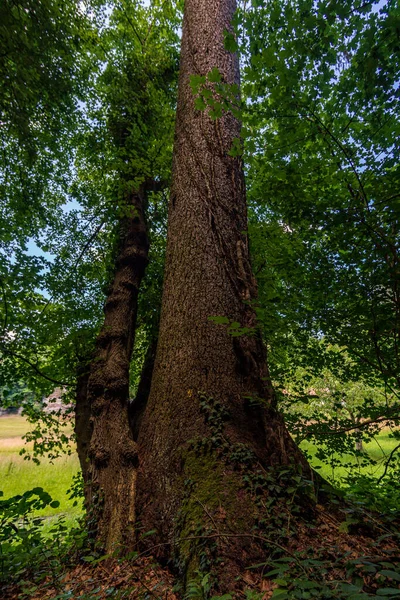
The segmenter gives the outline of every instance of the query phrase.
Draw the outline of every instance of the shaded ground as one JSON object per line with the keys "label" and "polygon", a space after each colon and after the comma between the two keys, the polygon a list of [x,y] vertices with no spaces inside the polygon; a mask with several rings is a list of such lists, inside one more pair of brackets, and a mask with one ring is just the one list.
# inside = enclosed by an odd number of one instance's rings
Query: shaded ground
{"label": "shaded ground", "polygon": [[[298,525],[296,534],[287,540],[286,551],[276,552],[276,546],[266,543],[265,564],[245,571],[242,576],[243,593],[236,594],[235,598],[256,598],[262,600],[281,597],[277,590],[282,590],[282,598],[352,598],[363,598],[389,596],[395,598],[400,596],[400,551],[395,535],[391,536],[385,525],[370,519],[361,526],[362,532],[350,534],[343,530],[343,519],[347,514],[341,509],[335,514],[318,504],[315,520],[311,523],[303,522]],[[114,559],[103,557],[96,565],[85,562],[91,558],[75,558],[69,566],[61,567],[56,574],[46,576],[41,583],[33,584],[33,577],[21,586],[3,587],[2,600],[21,600],[27,592],[32,600],[48,600],[56,598],[83,598],[87,600],[113,598],[174,600],[183,596],[174,584],[174,577],[168,569],[163,568],[145,554],[135,554],[129,559]],[[201,582],[193,586],[191,594],[184,596],[198,599],[207,597],[205,585],[203,591]],[[311,595],[291,595],[297,588],[301,589],[305,582],[308,586],[316,585],[315,593]],[[271,571],[280,559],[286,574],[278,574]],[[364,596],[355,595],[355,580],[360,590],[362,585]],[[324,589],[336,591],[338,595],[325,596]],[[349,593],[339,594],[340,590],[347,585]],[[313,560],[320,564],[313,566]],[[252,534],[248,534],[250,544]],[[230,590],[220,590],[224,594]]]}
{"label": "shaded ground", "polygon": [[[318,505],[312,521],[303,521],[288,511],[280,514],[282,521],[280,530],[249,532],[248,539],[249,545],[255,536],[263,536],[265,543],[265,562],[257,568],[245,570],[242,575],[243,593],[237,597],[253,600],[275,598],[339,598],[343,599],[383,597],[400,598],[400,560],[399,537],[394,534],[393,524],[382,522],[377,515],[366,516],[353,507],[333,509]],[[113,598],[174,600],[183,596],[170,571],[160,566],[146,554],[134,554],[130,559],[118,560],[114,558],[90,556],[74,554],[68,557],[48,561],[51,568],[44,563],[23,574],[24,584],[0,587],[0,599],[7,600],[30,598],[36,600],[79,598],[85,600]],[[80,513],[80,508],[72,508],[72,501],[67,500],[65,493],[79,467],[76,454],[58,459],[52,464],[46,458],[39,468],[33,463],[26,461],[17,453],[23,446],[22,436],[30,426],[21,416],[0,417],[0,487],[8,497],[40,485],[62,504],[58,509],[46,509],[49,515]],[[192,600],[203,600],[211,595],[207,589],[210,579],[203,573],[198,582],[193,584],[190,596]],[[208,537],[224,538],[223,543],[229,543],[229,536],[233,537],[236,533],[216,531],[211,520]],[[387,451],[392,441],[387,438],[388,432],[382,432],[381,446]],[[363,586],[363,596],[354,595],[355,584]],[[349,585],[349,592],[340,592],[344,585]],[[304,586],[305,595],[295,595]],[[334,595],[326,595],[326,589],[331,590]],[[149,551],[156,553],[156,548]]]}

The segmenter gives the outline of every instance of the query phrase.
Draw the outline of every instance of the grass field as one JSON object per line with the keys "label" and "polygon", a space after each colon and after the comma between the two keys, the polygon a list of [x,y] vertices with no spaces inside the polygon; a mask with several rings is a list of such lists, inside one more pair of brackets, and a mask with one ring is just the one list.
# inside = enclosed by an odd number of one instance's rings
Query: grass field
{"label": "grass field", "polygon": [[67,516],[69,521],[74,520],[81,514],[82,510],[81,506],[73,507],[73,500],[67,499],[66,492],[71,485],[73,476],[79,471],[79,463],[77,455],[74,451],[70,456],[65,455],[51,462],[47,457],[40,460],[40,466],[30,461],[24,460],[24,457],[19,455],[19,451],[24,447],[29,449],[30,445],[26,445],[22,437],[30,429],[30,425],[23,416],[1,416],[0,421],[0,489],[4,494],[4,499],[24,492],[35,487],[41,487],[51,495],[53,499],[60,501],[60,505],[56,510],[48,507],[36,513],[45,516],[58,516],[62,514]]}

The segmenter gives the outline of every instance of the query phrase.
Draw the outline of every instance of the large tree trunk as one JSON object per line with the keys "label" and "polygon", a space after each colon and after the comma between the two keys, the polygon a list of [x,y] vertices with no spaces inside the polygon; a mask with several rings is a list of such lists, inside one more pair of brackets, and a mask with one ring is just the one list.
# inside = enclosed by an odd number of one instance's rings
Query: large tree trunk
{"label": "large tree trunk", "polygon": [[91,420],[93,428],[89,451],[90,463],[90,504],[95,513],[98,531],[97,540],[109,551],[118,546],[128,547],[132,545],[135,516],[134,501],[136,488],[137,448],[130,429],[128,417],[129,385],[129,366],[133,349],[139,288],[148,260],[149,245],[144,214],[144,192],[131,194],[131,214],[121,222],[120,245],[116,263],[114,279],[104,307],[104,324],[97,339],[95,354],[88,383],[88,397],[91,407]]}
{"label": "large tree trunk", "polygon": [[204,543],[198,543],[201,532],[210,531],[218,538],[218,530],[233,534],[219,540],[220,590],[234,588],[234,578],[248,561],[264,558],[259,545],[246,535],[260,516],[252,495],[244,481],[244,466],[251,475],[263,474],[267,465],[300,464],[309,474],[307,463],[292,441],[281,418],[275,411],[263,345],[258,334],[234,337],[228,334],[227,328],[210,321],[211,316],[224,316],[246,328],[255,328],[255,314],[249,303],[257,294],[249,257],[245,190],[241,159],[227,155],[234,139],[240,135],[240,123],[229,113],[214,122],[207,113],[195,110],[193,94],[189,84],[191,74],[204,75],[217,66],[224,82],[239,84],[238,57],[224,50],[224,30],[229,29],[236,0],[185,0],[172,187],[169,211],[166,268],[158,346],[149,400],[139,433],[140,462],[137,503],[138,519],[144,531],[157,529],[158,555],[167,557],[173,543],[178,566],[189,579],[204,563]]}

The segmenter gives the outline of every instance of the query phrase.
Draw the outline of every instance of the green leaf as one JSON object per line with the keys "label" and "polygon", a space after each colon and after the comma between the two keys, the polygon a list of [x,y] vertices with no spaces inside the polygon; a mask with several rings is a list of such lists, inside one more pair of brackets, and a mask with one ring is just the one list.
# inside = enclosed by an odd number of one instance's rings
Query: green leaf
{"label": "green leaf", "polygon": [[397,581],[400,581],[400,573],[398,572],[386,569],[379,571],[379,574],[388,577]]}
{"label": "green leaf", "polygon": [[189,80],[190,86],[194,94],[198,93],[201,86],[206,83],[206,78],[205,76],[197,75],[191,75]]}
{"label": "green leaf", "polygon": [[214,67],[208,74],[207,77],[208,81],[212,83],[219,83],[223,80],[222,79],[220,72],[218,68]]}
{"label": "green leaf", "polygon": [[243,145],[240,139],[241,138],[234,138],[231,149],[228,151],[228,155],[234,157],[242,155],[243,151]]}
{"label": "green leaf", "polygon": [[194,105],[196,110],[203,111],[206,107],[207,106],[204,100],[201,96],[198,96],[195,100]]}
{"label": "green leaf", "polygon": [[273,593],[272,598],[279,598],[279,600],[285,600],[290,597],[289,596],[287,591],[277,588],[279,589],[275,589]]}
{"label": "green leaf", "polygon": [[235,37],[234,34],[226,30],[224,33],[224,46],[227,51],[230,52],[235,53],[238,49],[238,45]]}
{"label": "green leaf", "polygon": [[86,562],[91,563],[95,561],[96,560],[94,556],[90,555],[86,556],[83,556],[82,559],[83,560]]}
{"label": "green leaf", "polygon": [[213,322],[217,324],[224,325],[229,325],[230,321],[228,317],[224,316],[210,316],[212,317],[208,317],[208,320]]}
{"label": "green leaf", "polygon": [[144,539],[145,538],[156,534],[157,532],[157,530],[155,528],[144,533],[140,536],[140,539]]}

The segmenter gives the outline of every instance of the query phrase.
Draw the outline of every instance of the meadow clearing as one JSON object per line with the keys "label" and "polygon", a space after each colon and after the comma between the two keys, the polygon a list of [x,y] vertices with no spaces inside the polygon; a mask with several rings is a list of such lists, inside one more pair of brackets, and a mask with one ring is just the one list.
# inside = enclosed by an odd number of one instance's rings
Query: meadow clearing
{"label": "meadow clearing", "polygon": [[83,511],[81,505],[73,506],[74,500],[69,499],[66,493],[72,484],[73,478],[79,471],[79,463],[77,455],[74,449],[71,455],[64,455],[52,461],[47,458],[40,458],[40,464],[38,465],[20,455],[20,451],[25,448],[29,451],[32,447],[32,443],[26,444],[22,437],[30,430],[31,426],[24,417],[18,415],[0,416],[0,490],[4,493],[3,499],[19,494],[36,487],[41,487],[51,495],[54,500],[58,500],[60,504],[58,508],[54,509],[48,506],[37,513],[47,517],[64,515],[68,521],[75,521]]}
{"label": "meadow clearing", "polygon": [[[51,495],[54,500],[58,500],[60,504],[58,508],[54,509],[49,506],[37,513],[47,517],[56,517],[63,515],[67,522],[73,523],[82,513],[82,505],[74,506],[74,500],[69,499],[66,493],[72,484],[73,476],[79,472],[79,463],[77,455],[74,449],[71,455],[64,455],[52,461],[47,458],[40,458],[40,466],[20,455],[21,448],[31,448],[32,444],[26,444],[22,437],[31,427],[25,418],[21,416],[14,415],[0,417],[0,490],[4,493],[3,499],[22,493],[35,487],[41,487]],[[373,475],[378,478],[383,473],[382,459],[389,454],[396,444],[396,440],[390,437],[390,429],[383,429],[375,440],[364,444],[365,451],[376,460],[377,464],[358,468],[363,473]],[[320,472],[324,477],[337,482],[349,473],[349,466],[342,465],[357,465],[355,456],[345,455],[340,456],[341,466],[337,466],[333,469],[316,458],[317,448],[308,442],[303,442],[301,447],[309,453],[313,466],[320,467]]]}

